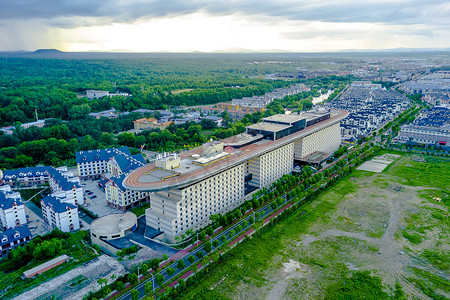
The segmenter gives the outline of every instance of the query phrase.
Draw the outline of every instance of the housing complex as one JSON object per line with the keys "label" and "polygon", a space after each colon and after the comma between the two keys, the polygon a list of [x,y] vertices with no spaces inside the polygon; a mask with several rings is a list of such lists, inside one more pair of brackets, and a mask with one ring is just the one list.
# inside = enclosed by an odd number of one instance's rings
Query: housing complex
{"label": "housing complex", "polygon": [[302,84],[298,84],[287,88],[280,88],[261,96],[245,97],[238,99],[232,99],[231,103],[219,103],[214,106],[216,107],[203,107],[201,110],[202,113],[206,115],[213,114],[219,114],[226,111],[231,118],[235,119],[239,119],[243,117],[247,114],[261,111],[262,112],[266,109],[267,105],[274,101],[276,99],[282,99],[285,97],[301,93],[301,92],[310,90],[309,88]]}
{"label": "housing complex", "polygon": [[13,187],[20,186],[25,187],[40,186],[49,183],[51,189],[52,195],[62,198],[67,198],[76,205],[84,203],[82,188],[79,182],[79,178],[71,173],[73,172],[68,171],[67,167],[61,167],[57,168],[51,167],[37,166],[39,167],[27,167],[14,170],[4,170],[2,180],[1,178],[0,183],[9,185]]}
{"label": "housing complex", "polygon": [[400,85],[400,89],[404,91],[409,94],[422,94],[425,101],[433,105],[450,104],[450,71],[446,70],[442,70],[423,75],[411,81],[406,82]]}
{"label": "housing complex", "polygon": [[[61,167],[57,168],[40,166],[42,167],[32,167],[22,168],[15,170],[4,170],[0,183],[5,184],[1,187],[6,190],[10,186],[16,187],[21,186],[27,187],[40,186],[48,183],[52,193],[41,200],[41,209],[43,214],[44,220],[51,229],[56,227],[65,232],[76,230],[80,228],[77,205],[84,204],[83,192],[77,176],[73,176],[72,172],[68,171],[67,167]],[[3,202],[6,209],[0,209],[0,220],[2,212],[9,212],[5,219],[10,221],[7,224],[14,222],[19,225],[27,223],[23,204],[20,200],[20,193],[8,191],[5,195],[6,200],[2,202],[2,197],[3,193],[0,192],[0,207]]]}
{"label": "housing complex", "polygon": [[410,124],[404,125],[402,126],[397,138],[395,140],[401,143],[417,144],[429,146],[439,146],[444,148],[448,148],[450,144],[450,105],[443,105],[439,106],[436,106],[430,109],[422,111],[418,118]]}
{"label": "housing complex", "polygon": [[352,83],[350,87],[342,94],[340,98],[323,104],[323,106],[328,108],[343,109],[349,111],[349,116],[341,122],[341,133],[343,136],[364,137],[391,120],[398,114],[406,110],[411,105],[409,99],[399,92],[390,90],[385,90],[378,84],[372,84],[368,82],[357,81]]}
{"label": "housing complex", "polygon": [[321,154],[326,158],[339,148],[341,140],[339,122],[348,115],[346,111],[340,110],[324,110],[288,115],[277,115],[266,118],[260,123],[248,126],[245,133],[220,141],[211,141],[203,145],[201,149],[195,149],[179,156],[175,154],[168,154],[158,157],[155,162],[138,168],[126,176],[122,183],[125,188],[137,191],[151,192],[150,199],[151,206],[146,212],[147,225],[164,233],[163,239],[174,241],[176,236],[180,236],[190,229],[197,230],[210,222],[209,217],[213,214],[224,213],[240,205],[251,192],[259,188],[268,186],[285,174],[292,172],[294,160],[307,161],[309,156]]}
{"label": "housing complex", "polygon": [[145,160],[141,154],[132,155],[127,147],[122,147],[118,148],[113,148],[82,151],[76,153],[76,161],[81,179],[96,179],[103,178],[103,186],[105,191],[107,206],[114,207],[124,211],[137,205],[141,202],[149,202],[148,193],[144,192],[130,190],[123,187],[122,182],[125,175],[139,167],[145,165]]}

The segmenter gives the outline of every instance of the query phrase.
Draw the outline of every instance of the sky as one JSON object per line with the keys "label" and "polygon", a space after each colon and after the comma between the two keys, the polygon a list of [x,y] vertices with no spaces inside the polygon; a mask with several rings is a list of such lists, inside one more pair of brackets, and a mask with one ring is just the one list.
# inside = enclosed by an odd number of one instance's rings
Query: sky
{"label": "sky", "polygon": [[249,51],[272,52],[276,51],[309,52],[356,50],[375,50],[405,48],[450,48],[450,1],[428,0],[272,0],[176,0],[0,0],[0,51],[33,50],[54,48],[64,51],[182,52],[197,51],[209,52],[220,51],[234,52]]}

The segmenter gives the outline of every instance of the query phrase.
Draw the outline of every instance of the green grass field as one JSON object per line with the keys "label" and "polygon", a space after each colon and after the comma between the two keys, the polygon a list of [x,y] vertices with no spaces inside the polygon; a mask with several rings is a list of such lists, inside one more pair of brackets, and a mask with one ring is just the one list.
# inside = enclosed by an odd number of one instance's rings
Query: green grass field
{"label": "green grass field", "polygon": [[[197,285],[189,288],[189,292],[179,299],[332,299],[386,299],[403,294],[421,298],[426,296],[437,299],[448,296],[448,285],[441,285],[437,282],[449,280],[448,225],[448,200],[450,181],[450,159],[422,155],[402,153],[402,157],[380,174],[357,170],[326,192],[259,236],[245,241],[239,246],[231,250],[225,260],[210,268],[207,276]],[[287,272],[285,264],[292,260],[299,263],[301,267]],[[430,196],[442,199],[434,201]],[[433,293],[428,289],[433,286]]]}

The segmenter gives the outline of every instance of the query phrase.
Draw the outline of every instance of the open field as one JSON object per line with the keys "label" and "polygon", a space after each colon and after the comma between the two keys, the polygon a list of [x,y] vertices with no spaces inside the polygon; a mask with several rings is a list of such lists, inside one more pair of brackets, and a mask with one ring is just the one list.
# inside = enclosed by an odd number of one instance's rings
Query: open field
{"label": "open field", "polygon": [[332,299],[348,297],[355,299],[393,299],[400,299],[403,294],[408,298],[427,299],[448,299],[450,295],[449,272],[450,251],[448,234],[449,228],[448,208],[450,200],[450,159],[416,154],[403,154],[381,173],[357,170],[314,201],[279,223],[258,237],[254,237],[231,251],[224,261],[212,268],[199,286],[192,287],[184,299]]}
{"label": "open field", "polygon": [[[195,90],[193,89],[174,89],[176,90],[172,90],[171,93],[171,94],[175,95],[180,94],[184,92],[187,92]],[[168,92],[163,92],[167,95],[170,93]]]}

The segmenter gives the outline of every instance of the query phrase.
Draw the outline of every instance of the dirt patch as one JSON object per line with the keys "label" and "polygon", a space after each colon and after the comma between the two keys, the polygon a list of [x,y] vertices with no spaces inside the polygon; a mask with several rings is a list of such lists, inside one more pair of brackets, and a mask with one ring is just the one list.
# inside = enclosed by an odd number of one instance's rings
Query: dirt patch
{"label": "dirt patch", "polygon": [[[449,274],[436,268],[423,258],[423,254],[426,249],[433,249],[448,236],[445,232],[445,227],[423,228],[420,222],[429,223],[430,215],[434,213],[436,218],[440,218],[439,214],[448,215],[448,209],[431,197],[429,201],[419,197],[419,192],[430,187],[410,186],[397,182],[393,176],[382,174],[376,174],[369,177],[352,177],[348,180],[360,188],[346,195],[338,205],[337,210],[322,218],[323,222],[314,224],[308,233],[295,242],[289,243],[289,252],[292,258],[279,269],[284,276],[272,277],[271,290],[265,299],[290,299],[295,294],[300,299],[314,299],[323,297],[324,287],[333,282],[333,277],[357,270],[370,270],[382,278],[384,284],[393,287],[396,282],[400,282],[405,293],[415,297],[426,298],[422,291],[408,280],[413,274],[410,269],[415,268],[423,269],[449,280]],[[422,238],[421,242],[413,244],[403,236],[403,231],[415,222],[419,222],[416,229]],[[302,263],[308,271],[297,277],[288,274],[296,274],[297,263]],[[387,182],[386,188],[380,188],[373,184],[377,180],[383,180]],[[410,220],[417,214],[425,215],[420,221]]]}

